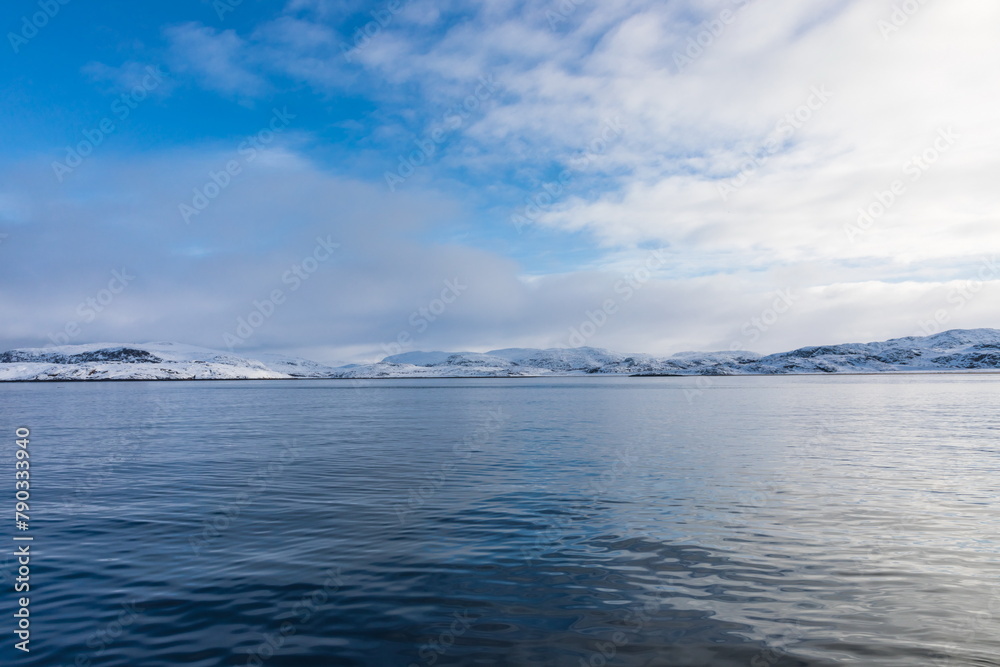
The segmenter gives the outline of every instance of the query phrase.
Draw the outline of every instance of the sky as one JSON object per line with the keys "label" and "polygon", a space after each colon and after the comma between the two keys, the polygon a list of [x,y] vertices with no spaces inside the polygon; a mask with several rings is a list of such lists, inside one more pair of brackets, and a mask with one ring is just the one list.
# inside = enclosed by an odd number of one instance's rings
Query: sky
{"label": "sky", "polygon": [[161,3],[10,0],[2,10],[0,57],[0,348],[71,343],[176,341],[246,354],[275,351],[327,362],[370,361],[405,351],[589,346],[666,355],[688,350],[781,351],[807,345],[880,340],[957,328],[1000,327],[1000,165],[998,4],[973,0],[720,0],[514,1],[193,0]]}

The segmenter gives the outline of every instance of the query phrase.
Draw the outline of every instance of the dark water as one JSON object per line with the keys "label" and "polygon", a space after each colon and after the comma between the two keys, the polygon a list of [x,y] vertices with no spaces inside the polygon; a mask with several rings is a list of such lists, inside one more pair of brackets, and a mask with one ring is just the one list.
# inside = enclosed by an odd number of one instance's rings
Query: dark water
{"label": "dark water", "polygon": [[[506,380],[212,382],[1,385],[4,468],[13,471],[14,428],[30,426],[32,486],[31,654],[13,651],[13,557],[2,562],[4,664],[49,665],[736,665],[1000,665],[1000,377],[605,378]],[[12,545],[12,517],[2,522],[4,543]],[[13,510],[13,483],[1,495]]]}

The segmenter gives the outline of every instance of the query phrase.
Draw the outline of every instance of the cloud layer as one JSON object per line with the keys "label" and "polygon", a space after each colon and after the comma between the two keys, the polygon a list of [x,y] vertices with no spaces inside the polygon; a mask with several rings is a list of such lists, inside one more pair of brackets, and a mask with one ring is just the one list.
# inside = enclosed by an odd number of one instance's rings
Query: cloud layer
{"label": "cloud layer", "polygon": [[[980,2],[757,2],[477,3],[412,1],[398,6],[296,1],[274,15],[244,13],[238,24],[190,18],[165,23],[117,62],[82,53],[80,80],[116,94],[138,84],[148,63],[164,63],[171,79],[155,92],[165,114],[212,95],[260,124],[252,135],[187,125],[159,145],[141,149],[107,141],[61,182],[52,175],[51,160],[65,158],[58,140],[3,162],[0,196],[2,338],[12,347],[63,339],[74,321],[72,342],[175,339],[216,348],[257,310],[260,323],[236,348],[296,352],[324,360],[361,360],[410,349],[570,345],[583,326],[588,345],[655,353],[739,347],[769,352],[807,344],[873,340],[955,327],[996,326],[998,222],[996,88],[989,85],[1000,59],[994,33],[1000,9]],[[135,276],[119,294],[104,295],[115,269]],[[265,314],[274,289],[286,297]],[[283,110],[295,119],[274,125]]]}

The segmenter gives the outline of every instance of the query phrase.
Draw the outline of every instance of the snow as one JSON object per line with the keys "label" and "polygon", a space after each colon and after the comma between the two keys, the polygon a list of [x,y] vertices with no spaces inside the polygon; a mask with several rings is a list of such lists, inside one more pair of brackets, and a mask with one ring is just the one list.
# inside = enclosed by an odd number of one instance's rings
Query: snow
{"label": "snow", "polygon": [[927,337],[907,337],[878,342],[815,346],[765,356],[748,351],[684,352],[666,358],[645,354],[625,354],[592,347],[543,349],[509,348],[485,352],[410,352],[390,356],[377,363],[334,367],[295,357],[271,354],[249,356],[172,342],[159,342],[136,344],[102,343],[14,349],[0,354],[0,381],[91,380],[239,379],[443,377],[507,377],[599,374],[608,375],[732,375],[813,373],[1000,370],[1000,329],[951,330]]}
{"label": "snow", "polygon": [[[431,366],[439,363],[443,363],[449,357],[456,353],[438,351],[425,352],[421,351],[415,351],[384,357],[383,362],[388,363],[407,364],[421,366]],[[458,354],[467,354],[465,353],[457,353]]]}
{"label": "snow", "polygon": [[269,370],[277,372],[293,377],[328,377],[338,369],[334,367],[322,364],[306,359],[275,354],[260,354],[254,356]]}
{"label": "snow", "polygon": [[292,377],[289,373],[274,369],[260,361],[212,349],[176,343],[157,342],[141,344],[103,343],[16,349],[0,354],[0,381],[25,380],[107,380],[130,379],[282,379]]}

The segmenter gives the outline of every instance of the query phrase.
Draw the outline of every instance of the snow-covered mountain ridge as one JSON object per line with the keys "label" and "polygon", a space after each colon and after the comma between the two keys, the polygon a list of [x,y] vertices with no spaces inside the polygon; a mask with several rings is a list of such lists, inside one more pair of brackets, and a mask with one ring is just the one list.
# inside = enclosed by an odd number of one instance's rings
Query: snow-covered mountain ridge
{"label": "snow-covered mountain ridge", "polygon": [[951,330],[926,337],[906,337],[879,342],[816,346],[768,355],[742,351],[684,352],[666,358],[645,354],[625,354],[591,347],[546,349],[512,348],[485,352],[411,352],[390,356],[377,363],[332,367],[307,360],[279,355],[258,355],[252,358],[211,349],[174,343],[119,344],[109,343],[18,349],[0,353],[0,381],[210,379],[375,378],[410,377],[504,377],[600,374],[609,375],[732,375],[823,373],[870,373],[916,371],[1000,370],[1000,330],[994,329]]}

